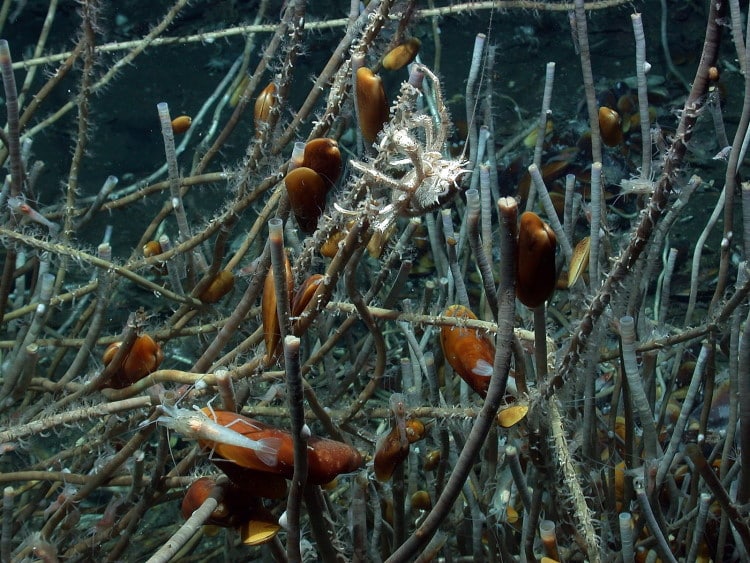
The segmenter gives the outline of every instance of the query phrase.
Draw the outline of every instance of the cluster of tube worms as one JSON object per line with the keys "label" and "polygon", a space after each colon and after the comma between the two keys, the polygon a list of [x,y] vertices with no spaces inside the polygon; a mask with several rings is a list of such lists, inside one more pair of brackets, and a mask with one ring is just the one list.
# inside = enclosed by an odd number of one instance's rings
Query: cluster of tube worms
{"label": "cluster of tube worms", "polygon": [[[546,64],[543,92],[514,91],[498,51],[497,19],[470,18],[468,14],[501,8],[544,11],[555,23],[561,4],[529,0],[461,3],[437,0],[425,9],[416,0],[354,0],[340,21],[320,12],[323,2],[259,1],[251,24],[205,31],[185,0],[175,0],[159,21],[135,41],[104,45],[98,0],[82,0],[72,51],[46,58],[48,34],[64,42],[53,0],[33,58],[13,64],[8,42],[0,41],[7,122],[0,155],[10,171],[0,195],[0,239],[4,248],[0,295],[3,328],[0,400],[0,466],[4,489],[0,557],[4,561],[119,559],[183,560],[234,559],[397,561],[469,558],[492,561],[742,559],[750,549],[746,509],[750,493],[750,390],[743,378],[750,350],[745,309],[750,285],[744,260],[750,229],[734,234],[733,198],[745,149],[750,104],[745,104],[733,142],[725,130],[723,81],[737,74],[750,90],[738,1],[711,3],[702,57],[686,92],[675,66],[660,83],[647,59],[641,14],[633,14],[635,77],[595,81],[587,28],[592,9],[620,21],[622,0],[576,1],[570,8],[570,60],[582,69],[582,99],[558,103],[552,95],[555,69],[568,59]],[[149,176],[109,175],[95,195],[87,188],[106,161],[97,159],[98,143],[112,133],[99,95],[117,87],[119,76],[138,66],[142,52],[200,43],[202,50],[228,51],[233,37],[245,42],[228,63],[213,60],[203,78],[216,84],[202,101],[151,83],[140,88],[153,111],[148,139],[164,143],[163,164]],[[725,185],[701,239],[688,241],[694,257],[688,274],[675,226],[703,181],[684,172],[700,160],[726,163]],[[442,64],[443,26],[481,21],[470,61],[450,44],[460,81]],[[44,179],[40,136],[58,141],[57,122],[73,130],[65,178]],[[314,31],[334,44],[310,85],[307,46]],[[739,71],[718,59],[720,29],[731,21]],[[726,226],[720,245],[710,257],[700,254],[722,209]],[[710,113],[716,138],[687,147],[699,121]],[[521,121],[498,127],[497,108],[510,101]],[[199,34],[168,38],[181,15]],[[226,2],[228,13],[257,3]],[[103,230],[95,252],[84,245]],[[34,70],[46,64],[53,70],[42,78]],[[672,97],[684,105],[675,121]],[[119,13],[117,33],[130,30]]]}

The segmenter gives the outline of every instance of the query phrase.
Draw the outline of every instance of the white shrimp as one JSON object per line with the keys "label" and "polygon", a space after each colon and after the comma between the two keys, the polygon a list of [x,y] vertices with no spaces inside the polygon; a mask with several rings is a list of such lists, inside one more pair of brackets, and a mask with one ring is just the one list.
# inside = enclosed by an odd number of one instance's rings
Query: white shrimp
{"label": "white shrimp", "polygon": [[200,410],[192,410],[166,405],[160,405],[165,414],[157,418],[158,422],[175,431],[189,439],[207,441],[250,449],[254,451],[261,462],[269,467],[275,467],[277,463],[277,454],[282,442],[280,438],[266,438],[258,440],[254,440],[214,421]]}
{"label": "white shrimp", "polygon": [[49,230],[50,236],[56,237],[60,230],[60,225],[49,220],[40,213],[27,204],[24,198],[16,196],[12,196],[8,198],[8,205],[14,213],[20,213],[27,216],[30,220],[38,223],[44,226]]}

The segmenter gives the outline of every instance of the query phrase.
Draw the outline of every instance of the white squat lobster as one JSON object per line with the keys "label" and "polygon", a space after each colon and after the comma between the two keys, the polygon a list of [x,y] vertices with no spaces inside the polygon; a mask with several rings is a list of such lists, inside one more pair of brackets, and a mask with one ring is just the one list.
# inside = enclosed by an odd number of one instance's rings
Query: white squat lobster
{"label": "white squat lobster", "polygon": [[[162,404],[161,408],[164,414],[157,418],[157,422],[173,430],[188,439],[204,441],[250,449],[254,451],[260,461],[268,467],[275,467],[277,463],[277,455],[283,440],[277,437],[266,438],[255,440],[218,423],[210,418],[196,407],[192,410]],[[238,418],[235,422],[249,424]]]}
{"label": "white squat lobster", "polygon": [[[376,147],[378,157],[371,162],[349,161],[352,168],[371,184],[391,189],[390,201],[377,209],[373,228],[385,233],[398,217],[416,217],[438,208],[446,196],[459,188],[461,176],[470,173],[467,160],[446,158],[443,154],[450,127],[450,118],[444,102],[438,77],[425,67],[419,67],[419,71],[432,81],[436,119],[416,109],[415,103],[421,91],[409,83],[402,84],[402,94],[397,101],[397,109],[392,111],[391,121],[385,125]],[[334,203],[334,207],[344,214],[357,214]]]}

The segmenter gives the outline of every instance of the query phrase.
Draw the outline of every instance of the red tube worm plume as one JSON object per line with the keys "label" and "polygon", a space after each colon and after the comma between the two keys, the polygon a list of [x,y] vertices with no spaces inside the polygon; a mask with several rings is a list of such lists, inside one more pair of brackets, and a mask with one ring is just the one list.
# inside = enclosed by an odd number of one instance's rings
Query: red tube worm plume
{"label": "red tube worm plume", "polygon": [[[259,459],[256,451],[248,448],[204,440],[198,442],[205,449],[212,450],[213,454],[242,467],[283,476],[287,479],[292,479],[294,468],[293,443],[291,434],[258,421],[233,412],[203,408],[203,412],[218,423],[255,441],[276,437],[280,442],[277,453],[277,460],[275,466],[271,467]],[[361,467],[363,460],[358,450],[344,443],[313,436],[307,441],[308,461],[308,483],[321,485],[330,481],[340,474],[352,472]]]}
{"label": "red tube worm plume", "polygon": [[408,457],[409,445],[423,438],[425,433],[424,423],[416,419],[405,420],[406,413],[403,396],[399,393],[392,395],[390,402],[394,420],[390,431],[379,440],[377,445],[373,463],[376,478],[382,482],[389,481],[397,467]]}
{"label": "red tube worm plume", "polygon": [[[486,396],[492,374],[495,354],[495,347],[487,337],[479,329],[447,325],[442,327],[440,341],[446,360],[461,378],[477,393],[484,399]],[[476,320],[477,318],[470,309],[461,305],[452,305],[444,312],[444,316]]]}
{"label": "red tube worm plume", "polygon": [[342,162],[340,150],[336,141],[329,138],[317,138],[306,143],[304,150],[301,166],[309,168],[315,171],[324,181],[327,187],[327,191],[331,189],[335,184],[340,176],[342,169]]}
{"label": "red tube worm plume", "polygon": [[372,145],[377,138],[378,133],[382,130],[383,126],[388,120],[389,113],[388,104],[380,77],[374,74],[369,68],[361,67],[356,71],[356,98],[359,126],[363,137],[367,145]]}
{"label": "red tube worm plume", "polygon": [[302,166],[289,171],[285,177],[284,182],[286,187],[290,205],[300,229],[306,234],[311,234],[316,230],[319,217],[322,215],[328,190],[327,183],[320,174],[310,168]]}
{"label": "red tube worm plume", "polygon": [[[262,321],[264,332],[264,339],[266,347],[266,354],[270,361],[276,358],[280,351],[280,344],[281,336],[276,304],[276,295],[273,277],[273,272],[269,269],[264,283],[264,287],[261,304]],[[285,272],[288,289],[287,295],[285,297],[290,303],[293,289],[293,277],[290,263],[285,253]]]}
{"label": "red tube worm plume", "polygon": [[523,304],[530,308],[535,308],[541,305],[550,298],[555,287],[557,279],[555,264],[556,237],[552,229],[533,212],[526,212],[521,215],[517,246],[518,250],[516,277],[516,295]]}
{"label": "red tube worm plume", "polygon": [[[148,334],[137,337],[130,351],[123,361],[121,368],[107,381],[102,386],[117,389],[121,389],[136,382],[157,370],[164,357],[160,347]],[[102,358],[105,366],[111,362],[122,342],[114,342],[106,348]]]}

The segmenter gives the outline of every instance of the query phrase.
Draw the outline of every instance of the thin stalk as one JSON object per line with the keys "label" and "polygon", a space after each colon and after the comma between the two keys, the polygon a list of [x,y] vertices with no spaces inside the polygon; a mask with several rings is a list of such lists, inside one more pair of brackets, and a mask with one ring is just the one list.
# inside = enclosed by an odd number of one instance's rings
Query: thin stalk
{"label": "thin stalk", "polygon": [[636,497],[642,513],[647,525],[656,541],[656,548],[662,560],[672,563],[677,563],[677,560],[671,551],[668,543],[658,524],[650,503],[642,483],[637,479],[635,486]]}
{"label": "thin stalk", "polygon": [[474,254],[481,277],[488,305],[493,312],[497,310],[497,295],[491,266],[481,240],[479,233],[480,209],[480,196],[476,189],[471,189],[466,191],[467,206],[468,236],[471,248]]}
{"label": "thin stalk", "polygon": [[599,128],[598,113],[589,45],[586,16],[584,0],[575,0],[575,16],[576,34],[578,45],[582,71],[585,95],[591,134],[592,162],[603,162],[602,155],[601,137]]}
{"label": "thin stalk", "polygon": [[658,447],[654,420],[639,371],[635,350],[635,326],[633,317],[625,316],[620,319],[620,332],[622,347],[623,367],[627,380],[632,404],[638,414],[643,432],[643,442],[644,458],[648,460],[655,460],[658,456]]}
{"label": "thin stalk", "polygon": [[631,14],[636,48],[636,71],[639,111],[640,123],[641,127],[642,161],[640,179],[650,181],[651,169],[651,143],[650,123],[646,75],[651,66],[646,60],[646,46],[643,25],[640,13]]}
{"label": "thin stalk", "polygon": [[693,535],[690,547],[690,549],[686,558],[686,563],[694,563],[697,559],[698,550],[703,539],[708,512],[712,497],[707,493],[701,493],[699,501],[699,509],[698,514],[693,531]]}
{"label": "thin stalk", "polygon": [[657,471],[656,480],[657,487],[661,487],[665,479],[681,441],[686,425],[699,391],[703,378],[706,365],[711,353],[711,345],[705,341],[695,365],[694,371],[679,414],[678,419],[673,428],[671,438]]}
{"label": "thin stalk", "polygon": [[287,393],[290,412],[290,430],[292,435],[294,455],[294,471],[288,494],[286,513],[287,547],[287,556],[289,561],[302,562],[300,547],[301,536],[300,527],[300,516],[303,491],[307,480],[308,466],[307,439],[310,435],[310,430],[305,423],[304,410],[304,394],[300,370],[300,360],[299,356],[300,338],[288,334],[284,340],[284,350],[287,385]]}
{"label": "thin stalk", "polygon": [[425,547],[449,513],[461,490],[476,460],[477,455],[492,425],[505,392],[509,370],[515,306],[515,243],[517,212],[517,202],[511,198],[502,198],[498,203],[502,219],[501,226],[501,251],[504,258],[502,265],[496,349],[494,371],[484,404],[474,424],[446,485],[433,508],[419,527],[387,560],[388,563],[405,562],[413,559],[417,552]]}
{"label": "thin stalk", "polygon": [[590,187],[591,201],[590,242],[589,273],[591,288],[595,290],[600,286],[600,273],[599,269],[600,261],[600,243],[602,191],[601,182],[602,166],[601,162],[593,162],[591,169],[591,189]]}
{"label": "thin stalk", "polygon": [[465,98],[466,102],[466,114],[469,125],[469,146],[470,154],[469,159],[476,169],[477,164],[478,144],[478,137],[476,119],[477,110],[476,97],[476,83],[479,78],[481,68],[486,37],[484,33],[476,34],[472,55],[467,81]]}
{"label": "thin stalk", "polygon": [[146,563],[165,563],[171,560],[174,555],[189,541],[192,536],[199,532],[201,527],[211,515],[218,505],[218,500],[222,494],[222,487],[215,486],[211,490],[208,495],[199,508],[195,510],[184,524],[163,545],[155,554],[148,559]]}
{"label": "thin stalk", "polygon": [[739,348],[738,381],[738,399],[740,430],[738,441],[740,452],[740,461],[741,473],[737,498],[740,503],[747,503],[750,499],[750,377],[745,376],[750,368],[750,311],[745,321],[744,329],[740,338]]}
{"label": "thin stalk", "polygon": [[632,517],[629,512],[621,512],[618,518],[620,534],[621,548],[621,554],[623,559],[623,563],[633,563],[634,561],[633,528]]}

